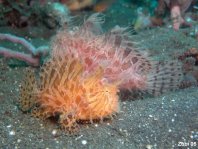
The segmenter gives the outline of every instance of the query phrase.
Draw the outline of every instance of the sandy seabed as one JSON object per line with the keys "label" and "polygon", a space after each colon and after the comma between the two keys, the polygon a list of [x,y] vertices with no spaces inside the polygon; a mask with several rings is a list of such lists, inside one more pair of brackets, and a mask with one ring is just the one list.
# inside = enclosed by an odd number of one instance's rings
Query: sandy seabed
{"label": "sandy seabed", "polygon": [[[88,125],[82,125],[80,131],[74,135],[69,135],[66,133],[59,130],[57,125],[51,122],[44,122],[21,112],[17,105],[19,94],[19,87],[23,79],[25,66],[20,65],[18,62],[11,60],[8,61],[1,57],[0,60],[0,136],[0,149],[78,149],[82,148],[89,149],[146,149],[159,149],[180,148],[184,149],[189,148],[193,149],[198,147],[198,91],[197,87],[193,87],[185,89],[180,89],[176,91],[164,94],[158,97],[145,97],[140,100],[129,99],[121,102],[121,110],[115,119],[107,122]],[[194,38],[187,36],[180,31],[179,32],[175,32],[168,28],[163,27],[145,30],[136,35],[133,36],[134,41],[140,42],[142,47],[147,48],[154,60],[169,60],[174,59],[172,55],[182,53],[188,49],[194,47],[198,47],[198,43]],[[107,23],[112,22],[115,26],[116,21],[107,21]],[[112,19],[116,19],[115,14]]]}

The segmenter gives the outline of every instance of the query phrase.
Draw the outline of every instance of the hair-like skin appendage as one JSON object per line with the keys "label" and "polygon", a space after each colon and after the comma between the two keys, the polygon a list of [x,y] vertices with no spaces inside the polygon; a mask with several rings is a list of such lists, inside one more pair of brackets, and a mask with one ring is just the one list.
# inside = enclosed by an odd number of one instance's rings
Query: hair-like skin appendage
{"label": "hair-like skin appendage", "polygon": [[76,127],[77,121],[83,120],[93,122],[93,120],[102,120],[111,116],[119,112],[118,92],[117,83],[110,84],[102,80],[103,73],[103,69],[98,66],[97,70],[88,76],[84,77],[83,74],[83,67],[79,60],[69,56],[61,57],[52,58],[52,59],[45,63],[41,70],[40,75],[40,87],[37,93],[36,109],[33,110],[33,115],[34,115],[43,119],[59,115],[59,122],[62,128],[72,131]]}
{"label": "hair-like skin appendage", "polygon": [[[137,91],[146,92],[156,96],[171,90],[176,89],[182,78],[182,73],[181,66],[177,61],[159,62],[154,62],[145,51],[135,47],[127,28],[122,28],[117,26],[107,33],[102,35],[101,24],[103,21],[103,16],[97,13],[91,16],[76,30],[72,31],[65,29],[57,34],[52,43],[52,51],[51,56],[47,62],[45,62],[41,69],[39,82],[34,92],[36,99],[34,103],[28,102],[28,106],[24,107],[25,111],[29,105],[34,116],[44,119],[51,117],[59,117],[59,123],[62,128],[70,131],[74,130],[77,126],[78,121],[90,121],[91,123],[95,120],[101,120],[110,117],[119,112],[119,104],[117,92],[118,93],[120,89],[128,89],[131,91]],[[22,89],[24,100],[30,94],[23,90]],[[28,92],[31,92],[32,87],[29,87]],[[24,86],[32,84],[30,83],[25,83]],[[30,107],[35,104],[34,108]]]}
{"label": "hair-like skin appendage", "polygon": [[127,89],[131,91],[136,90],[154,95],[159,95],[163,93],[167,92],[171,90],[177,89],[182,79],[183,75],[181,64],[174,60],[166,62],[160,63],[162,62],[153,61],[146,50],[145,50],[139,45],[133,41],[128,28],[116,26],[108,32],[103,34],[101,30],[101,25],[104,21],[104,16],[97,13],[90,16],[79,29],[75,30],[71,32],[66,29],[58,33],[54,39],[52,43],[53,51],[53,55],[61,55],[61,53],[65,53],[73,55],[77,58],[81,60],[85,69],[83,75],[85,76],[95,71],[98,66],[102,67],[104,71],[103,75],[103,79],[110,83],[113,83],[119,80],[120,82],[118,88],[125,90]]}

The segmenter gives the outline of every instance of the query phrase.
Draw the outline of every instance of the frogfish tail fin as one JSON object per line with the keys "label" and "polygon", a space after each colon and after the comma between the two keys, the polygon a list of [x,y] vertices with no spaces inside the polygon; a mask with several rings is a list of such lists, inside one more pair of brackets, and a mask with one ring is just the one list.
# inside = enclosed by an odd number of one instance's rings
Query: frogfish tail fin
{"label": "frogfish tail fin", "polygon": [[146,84],[147,91],[148,93],[153,95],[156,96],[167,92],[170,91],[177,89],[182,80],[183,76],[182,69],[181,63],[180,65],[177,61],[167,61],[169,62],[157,63],[156,63],[152,69],[150,74],[148,75],[147,86]]}

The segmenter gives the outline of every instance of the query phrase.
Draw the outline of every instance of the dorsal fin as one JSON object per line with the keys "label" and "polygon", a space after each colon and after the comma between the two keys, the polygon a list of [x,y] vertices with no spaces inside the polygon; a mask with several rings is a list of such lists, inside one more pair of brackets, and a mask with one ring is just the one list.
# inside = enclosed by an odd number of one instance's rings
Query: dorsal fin
{"label": "dorsal fin", "polygon": [[81,32],[82,31],[88,32],[86,31],[93,33],[95,35],[99,35],[103,33],[102,27],[101,26],[104,22],[104,15],[103,15],[100,13],[96,13],[92,14],[92,15],[88,17],[89,18],[85,20],[81,28]]}
{"label": "dorsal fin", "polygon": [[112,45],[112,46],[114,49],[115,53],[115,57],[117,57],[121,62],[122,60],[124,64],[125,63],[129,62],[137,68],[136,70],[137,70],[142,73],[147,73],[151,68],[152,62],[148,56],[148,52],[147,51],[136,48],[137,43],[133,42],[132,41],[131,37],[130,32],[126,31],[128,30],[128,28],[124,28],[117,26],[104,36],[104,40],[103,40],[105,44]]}

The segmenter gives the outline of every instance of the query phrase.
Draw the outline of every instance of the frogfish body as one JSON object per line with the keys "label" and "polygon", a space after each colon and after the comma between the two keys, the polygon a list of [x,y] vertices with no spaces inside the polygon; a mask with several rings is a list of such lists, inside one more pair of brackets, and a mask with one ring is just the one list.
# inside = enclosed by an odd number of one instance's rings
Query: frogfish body
{"label": "frogfish body", "polygon": [[119,112],[119,106],[118,93],[120,89],[138,90],[150,93],[150,94],[157,95],[176,88],[180,81],[182,76],[181,67],[176,61],[160,63],[152,61],[147,54],[135,47],[126,28],[122,28],[117,26],[107,33],[103,34],[101,27],[104,18],[97,13],[89,17],[78,29],[73,31],[66,29],[57,33],[52,42],[52,54],[48,61],[44,63],[39,74],[39,79],[35,79],[35,75],[32,70],[28,70],[25,81],[22,83],[19,102],[22,111],[29,111],[36,117],[44,119],[57,116],[59,117],[58,122],[63,129],[72,130],[77,127],[77,121],[85,121],[102,120],[106,118],[110,118],[114,115]]}

